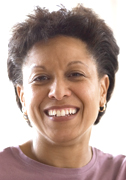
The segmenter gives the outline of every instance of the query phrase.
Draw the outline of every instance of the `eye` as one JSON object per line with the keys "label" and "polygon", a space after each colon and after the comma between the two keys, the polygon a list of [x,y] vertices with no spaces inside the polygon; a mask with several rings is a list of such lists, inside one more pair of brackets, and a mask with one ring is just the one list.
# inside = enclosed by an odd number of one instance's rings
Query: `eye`
{"label": "eye", "polygon": [[33,79],[35,80],[32,81],[37,82],[41,82],[49,80],[49,77],[45,75],[41,75],[43,76],[39,76]]}
{"label": "eye", "polygon": [[70,74],[69,73],[69,77],[77,77],[84,76],[84,75],[78,72],[74,72]]}

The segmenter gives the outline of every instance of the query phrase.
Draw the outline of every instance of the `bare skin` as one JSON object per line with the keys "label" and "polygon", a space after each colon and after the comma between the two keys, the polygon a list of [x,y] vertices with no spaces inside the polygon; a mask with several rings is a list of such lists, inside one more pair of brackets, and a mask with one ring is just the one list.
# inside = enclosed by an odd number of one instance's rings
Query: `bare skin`
{"label": "bare skin", "polygon": [[[51,166],[63,168],[79,168],[85,166],[91,160],[92,156],[92,151],[91,147],[85,148],[82,148],[82,145],[75,146],[69,146],[69,148],[67,148],[63,146],[50,146],[50,148],[47,144],[47,147],[45,144],[38,147],[39,146],[34,146],[33,148],[33,143],[34,142],[30,141],[26,143],[20,146],[20,147],[24,154],[28,156],[30,158],[37,161]],[[81,149],[85,149],[83,150]],[[85,152],[83,151],[85,150]]]}
{"label": "bare skin", "polygon": [[52,166],[64,168],[79,168],[84,166],[89,163],[92,157],[92,151],[89,143],[92,127],[98,115],[100,106],[104,106],[109,85],[109,79],[107,75],[104,75],[100,80],[98,76],[97,67],[93,58],[88,51],[85,43],[78,39],[70,37],[59,36],[52,39],[45,43],[40,42],[35,44],[28,53],[26,58],[27,62],[23,68],[23,86],[17,85],[17,91],[21,101],[24,113],[27,114],[35,131],[35,135],[33,139],[20,146],[21,150],[29,157],[35,160]]}

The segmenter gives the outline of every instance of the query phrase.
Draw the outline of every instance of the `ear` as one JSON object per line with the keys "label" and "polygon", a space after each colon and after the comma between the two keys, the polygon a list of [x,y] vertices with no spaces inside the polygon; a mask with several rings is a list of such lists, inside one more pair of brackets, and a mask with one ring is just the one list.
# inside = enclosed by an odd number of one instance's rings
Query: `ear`
{"label": "ear", "polygon": [[26,109],[25,103],[24,92],[23,86],[19,85],[17,85],[16,88],[18,96],[22,105],[22,111],[27,114]]}
{"label": "ear", "polygon": [[108,75],[104,75],[101,79],[100,82],[100,106],[103,107],[106,103],[107,94],[110,82],[109,79]]}

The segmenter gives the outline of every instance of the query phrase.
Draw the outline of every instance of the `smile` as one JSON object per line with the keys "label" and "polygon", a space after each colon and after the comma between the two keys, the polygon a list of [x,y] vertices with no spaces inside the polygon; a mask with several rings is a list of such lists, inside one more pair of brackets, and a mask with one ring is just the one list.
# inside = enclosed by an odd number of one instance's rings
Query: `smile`
{"label": "smile", "polygon": [[53,116],[58,117],[68,116],[75,115],[77,113],[78,109],[76,108],[65,108],[63,109],[51,109],[46,111],[46,114],[51,117],[55,117]]}

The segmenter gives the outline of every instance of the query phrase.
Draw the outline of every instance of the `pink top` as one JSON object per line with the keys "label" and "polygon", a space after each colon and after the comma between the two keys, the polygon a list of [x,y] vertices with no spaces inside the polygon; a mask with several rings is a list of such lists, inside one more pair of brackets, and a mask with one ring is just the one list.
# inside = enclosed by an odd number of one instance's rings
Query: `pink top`
{"label": "pink top", "polygon": [[85,166],[81,168],[74,169],[66,168],[59,168],[51,166],[46,165],[31,159],[26,156],[21,150],[19,146],[17,147],[9,147],[0,152],[0,180],[126,180],[126,157],[122,155],[117,156],[113,156],[109,154],[106,154],[95,148],[91,148],[93,149],[93,156],[91,161]]}

